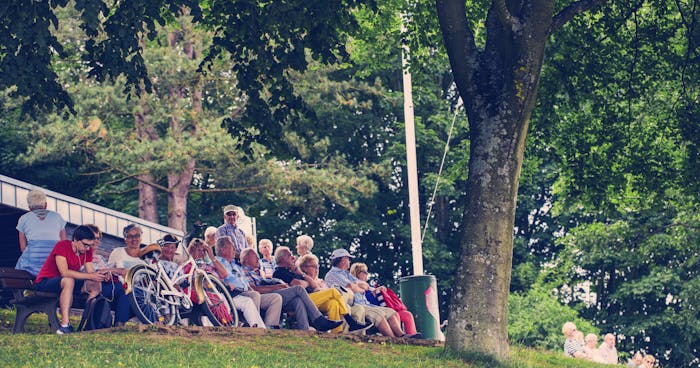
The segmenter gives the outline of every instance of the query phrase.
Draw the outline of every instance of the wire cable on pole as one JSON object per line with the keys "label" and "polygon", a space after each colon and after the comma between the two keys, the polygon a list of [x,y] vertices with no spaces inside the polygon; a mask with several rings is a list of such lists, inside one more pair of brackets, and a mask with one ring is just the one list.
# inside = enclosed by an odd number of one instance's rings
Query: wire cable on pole
{"label": "wire cable on pole", "polygon": [[425,223],[421,237],[421,242],[423,242],[427,229],[438,187],[444,164],[446,159],[446,155],[449,149],[450,142],[456,118],[460,111],[462,106],[461,97],[455,109],[455,110],[450,128],[448,134],[441,162],[439,168],[435,185],[431,198],[429,202],[428,210]]}

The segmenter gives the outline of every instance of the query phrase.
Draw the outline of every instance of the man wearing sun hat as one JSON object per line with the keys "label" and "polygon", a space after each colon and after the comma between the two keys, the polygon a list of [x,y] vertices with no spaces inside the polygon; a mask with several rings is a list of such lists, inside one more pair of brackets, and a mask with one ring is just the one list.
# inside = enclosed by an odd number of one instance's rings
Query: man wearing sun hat
{"label": "man wearing sun hat", "polygon": [[178,267],[178,262],[177,264],[176,257],[177,247],[180,242],[177,237],[171,234],[167,234],[161,239],[157,241],[161,248],[161,255],[158,261],[163,267],[168,276],[172,278],[174,277]]}
{"label": "man wearing sun hat", "polygon": [[248,244],[246,240],[246,234],[240,228],[238,225],[238,220],[241,213],[240,207],[233,205],[226,205],[223,209],[224,224],[219,227],[216,232],[216,238],[228,236],[232,241],[237,251],[237,255],[241,253],[243,249],[247,248]]}
{"label": "man wearing sun hat", "polygon": [[411,335],[405,334],[401,327],[400,320],[396,312],[392,309],[371,304],[365,297],[365,291],[369,289],[369,284],[356,278],[348,271],[350,267],[350,258],[356,258],[344,249],[340,248],[333,251],[330,257],[331,261],[332,267],[327,273],[324,278],[327,284],[346,288],[354,293],[354,305],[360,305],[364,307],[365,311],[365,318],[374,324],[381,334],[391,337],[398,337],[421,338],[420,334]]}

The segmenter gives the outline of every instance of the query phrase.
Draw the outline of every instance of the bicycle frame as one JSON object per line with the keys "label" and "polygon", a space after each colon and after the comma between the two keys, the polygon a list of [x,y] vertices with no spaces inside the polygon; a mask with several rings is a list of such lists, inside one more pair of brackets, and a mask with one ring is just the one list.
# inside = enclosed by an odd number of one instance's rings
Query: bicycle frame
{"label": "bicycle frame", "polygon": [[[225,297],[216,291],[205,291],[202,285],[211,285],[213,276],[209,275],[206,271],[198,267],[196,261],[189,252],[185,245],[191,238],[196,229],[193,232],[185,236],[180,243],[186,257],[186,261],[179,265],[173,274],[173,278],[167,273],[157,257],[150,258],[148,262],[133,267],[128,271],[126,278],[128,286],[126,292],[128,294],[133,292],[133,277],[136,272],[144,267],[148,268],[155,273],[155,280],[159,280],[153,285],[155,289],[152,293],[167,304],[175,306],[175,323],[180,323],[181,319],[180,312],[189,312],[195,304],[211,303],[213,294],[221,300]],[[199,281],[205,281],[201,284]],[[188,269],[186,273],[184,269]]]}

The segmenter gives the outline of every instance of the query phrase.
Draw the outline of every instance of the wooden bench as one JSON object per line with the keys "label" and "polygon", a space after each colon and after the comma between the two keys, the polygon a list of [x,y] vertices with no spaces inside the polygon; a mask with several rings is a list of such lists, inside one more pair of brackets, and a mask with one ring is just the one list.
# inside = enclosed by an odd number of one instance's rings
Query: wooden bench
{"label": "wooden bench", "polygon": [[12,290],[13,298],[9,302],[16,307],[16,315],[13,333],[19,333],[24,332],[25,325],[28,318],[31,314],[38,313],[45,313],[48,317],[48,321],[51,331],[56,331],[59,327],[60,323],[57,315],[58,301],[58,293],[34,291],[34,281],[35,277],[26,271],[2,267],[0,270],[0,288]]}

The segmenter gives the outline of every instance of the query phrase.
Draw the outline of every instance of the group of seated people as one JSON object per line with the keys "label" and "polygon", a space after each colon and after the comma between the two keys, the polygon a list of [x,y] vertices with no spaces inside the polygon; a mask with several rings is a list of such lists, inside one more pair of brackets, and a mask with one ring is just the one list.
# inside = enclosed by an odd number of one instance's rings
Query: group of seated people
{"label": "group of seated people", "polygon": [[[618,353],[615,346],[616,342],[615,336],[611,333],[605,335],[602,343],[598,346],[598,337],[595,333],[590,333],[584,336],[583,332],[579,331],[573,322],[565,322],[562,327],[562,332],[565,337],[564,350],[565,356],[581,359],[589,360],[597,363],[618,365]],[[645,355],[638,351],[627,363],[627,367],[642,368],[650,368],[654,367],[655,361],[655,356],[648,354]]]}
{"label": "group of seated people", "polygon": [[[351,265],[352,256],[346,249],[335,249],[329,259],[333,266],[322,280],[319,276],[319,259],[312,253],[313,239],[305,234],[297,239],[297,258],[288,247],[280,246],[273,252],[272,242],[264,238],[258,245],[260,257],[253,243],[237,225],[241,209],[234,205],[224,207],[224,225],[206,229],[204,239],[194,238],[187,245],[187,252],[195,261],[196,265],[223,281],[233,298],[234,304],[248,327],[279,329],[283,312],[294,317],[290,328],[304,330],[312,328],[319,331],[362,333],[375,332],[388,336],[419,338],[411,313],[404,310],[399,311],[372,303],[368,300],[387,290],[383,287],[373,288],[368,283],[367,265],[361,264]],[[106,262],[95,253],[102,235],[99,228],[93,225],[77,226],[72,235],[72,240],[57,241],[36,275],[36,290],[58,292],[61,312],[61,326],[56,333],[62,334],[74,332],[68,318],[73,296],[83,292],[105,295],[115,311],[114,325],[122,325],[134,316],[125,291],[124,279],[130,267],[145,262],[142,258],[145,248],[141,242],[142,229],[138,225],[130,224],[123,229],[125,246],[113,249]],[[160,256],[158,261],[169,277],[174,277],[181,264],[188,259],[178,247],[180,241],[175,235],[167,235],[158,241]],[[20,239],[25,234],[20,230]]]}

